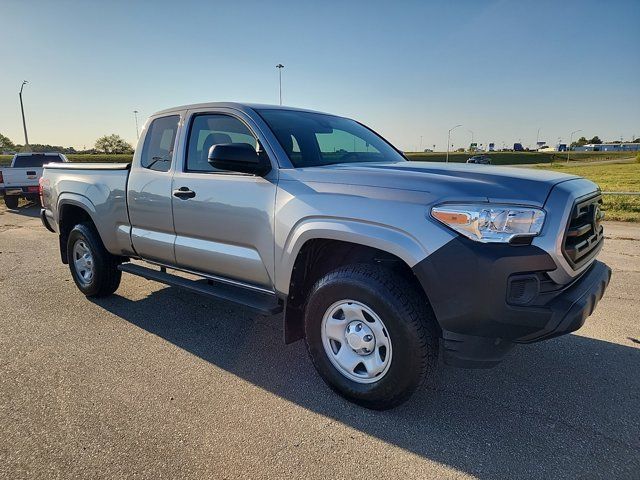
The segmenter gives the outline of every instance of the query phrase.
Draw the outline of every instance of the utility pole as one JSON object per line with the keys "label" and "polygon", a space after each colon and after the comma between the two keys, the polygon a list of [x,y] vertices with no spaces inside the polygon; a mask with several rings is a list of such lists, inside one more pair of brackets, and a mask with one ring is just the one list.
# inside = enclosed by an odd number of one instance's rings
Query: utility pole
{"label": "utility pole", "polygon": [[136,138],[139,139],[139,135],[138,120],[137,115],[139,112],[138,110],[134,110],[133,112],[134,114],[136,130]]}
{"label": "utility pole", "polygon": [[277,70],[278,68],[279,76],[279,102],[281,106],[282,104],[282,77],[281,73],[284,66],[284,65],[280,63],[276,65]]}
{"label": "utility pole", "polygon": [[541,127],[539,127],[537,131],[536,144],[536,149],[538,149],[539,145],[539,138]]}
{"label": "utility pole", "polygon": [[474,142],[474,132],[472,130],[468,130],[469,133],[471,133],[471,139],[470,148],[469,150],[471,151],[472,146]]}
{"label": "utility pole", "polygon": [[27,132],[26,123],[23,104],[22,94],[24,86],[29,82],[25,80],[22,83],[19,94],[23,125],[25,141],[25,147],[29,147],[29,144]]}
{"label": "utility pole", "polygon": [[570,155],[572,140],[574,134],[583,131],[581,130],[577,130],[570,133],[570,141],[567,150],[567,163],[569,163]]}
{"label": "utility pole", "polygon": [[446,163],[448,163],[449,156],[450,142],[450,136],[452,131],[457,128],[463,125],[460,124],[453,127],[448,130],[447,144],[446,157]]}

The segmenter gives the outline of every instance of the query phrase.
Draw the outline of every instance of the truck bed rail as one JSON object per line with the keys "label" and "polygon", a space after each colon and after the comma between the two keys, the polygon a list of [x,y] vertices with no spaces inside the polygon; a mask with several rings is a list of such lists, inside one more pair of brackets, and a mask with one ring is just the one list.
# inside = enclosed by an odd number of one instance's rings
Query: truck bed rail
{"label": "truck bed rail", "polygon": [[81,170],[126,170],[130,169],[131,163],[79,163],[69,162],[67,163],[49,163],[42,166],[47,169]]}

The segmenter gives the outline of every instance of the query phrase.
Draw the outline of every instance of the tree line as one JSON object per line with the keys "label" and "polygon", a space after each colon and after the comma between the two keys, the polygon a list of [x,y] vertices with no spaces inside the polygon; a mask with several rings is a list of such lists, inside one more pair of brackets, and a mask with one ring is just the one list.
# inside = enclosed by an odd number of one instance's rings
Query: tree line
{"label": "tree line", "polygon": [[133,153],[133,147],[121,137],[115,134],[105,135],[97,139],[92,149],[84,150],[77,150],[73,147],[65,147],[56,145],[42,144],[31,144],[27,146],[15,143],[8,137],[0,133],[0,153],[33,152],[55,152],[67,154],[83,153],[86,154],[96,153],[111,154],[129,154]]}

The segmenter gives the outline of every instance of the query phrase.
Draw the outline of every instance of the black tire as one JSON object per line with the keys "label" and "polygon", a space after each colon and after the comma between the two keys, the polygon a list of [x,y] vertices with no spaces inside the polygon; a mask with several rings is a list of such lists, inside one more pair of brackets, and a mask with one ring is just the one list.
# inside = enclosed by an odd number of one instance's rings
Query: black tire
{"label": "black tire", "polygon": [[10,209],[18,209],[19,197],[14,195],[5,195],[4,198],[4,202],[7,208]]}
{"label": "black tire", "polygon": [[[110,295],[116,291],[121,281],[121,271],[117,268],[119,263],[118,258],[107,251],[104,246],[94,226],[89,223],[82,223],[75,226],[71,231],[68,238],[67,247],[67,256],[71,273],[74,280],[79,290],[88,297],[102,297]],[[76,269],[74,259],[74,247],[80,240],[90,251],[92,257],[93,269],[93,275],[90,281],[87,282],[81,279],[79,274]]]}
{"label": "black tire", "polygon": [[[331,388],[350,401],[370,409],[382,410],[392,408],[406,401],[427,377],[431,377],[438,363],[438,329],[436,321],[424,295],[411,283],[401,276],[378,265],[357,264],[342,267],[326,275],[317,281],[310,293],[305,312],[305,339],[307,348],[315,367],[323,379]],[[370,307],[382,320],[390,338],[393,352],[388,369],[381,379],[370,383],[360,383],[344,376],[332,363],[324,347],[321,332],[323,316],[333,304],[345,299],[350,299]]]}

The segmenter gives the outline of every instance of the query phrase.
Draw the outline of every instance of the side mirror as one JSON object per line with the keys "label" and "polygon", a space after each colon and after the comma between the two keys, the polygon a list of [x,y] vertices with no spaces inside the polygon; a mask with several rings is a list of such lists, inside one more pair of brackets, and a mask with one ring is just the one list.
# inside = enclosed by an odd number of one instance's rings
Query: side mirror
{"label": "side mirror", "polygon": [[270,171],[271,165],[266,157],[259,155],[253,146],[245,143],[230,143],[226,144],[217,144],[212,146],[208,153],[208,161],[211,166],[217,169],[221,170],[253,174],[262,176]]}

